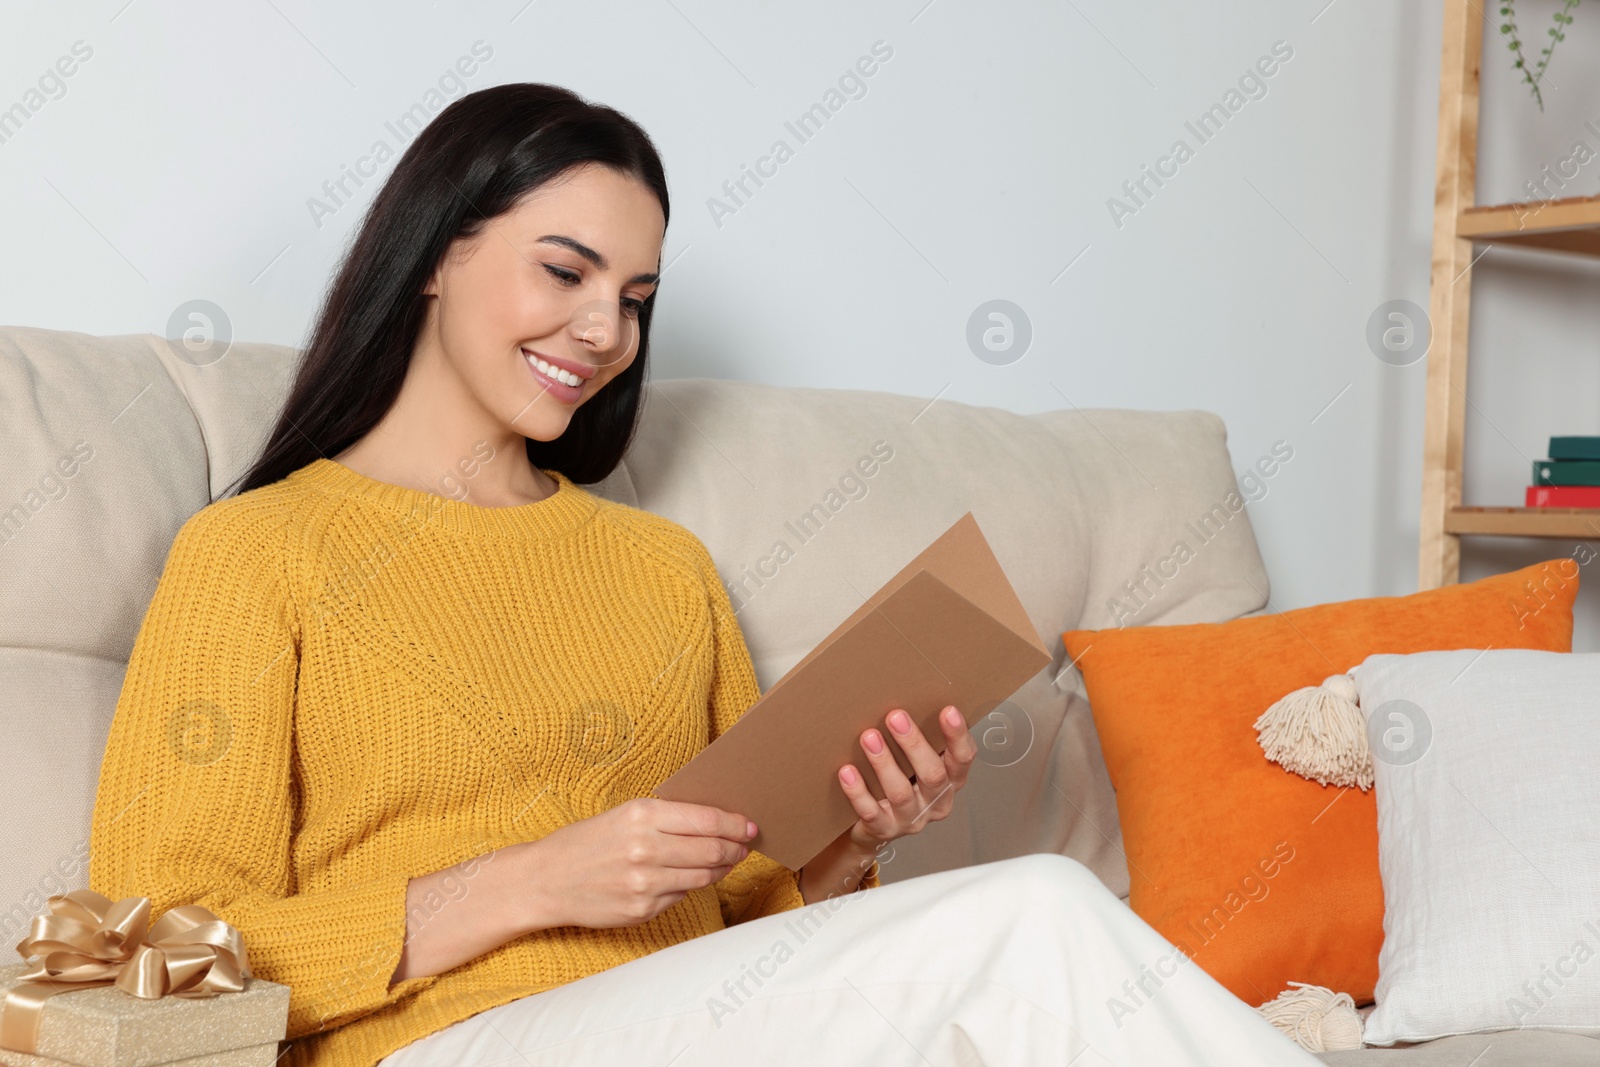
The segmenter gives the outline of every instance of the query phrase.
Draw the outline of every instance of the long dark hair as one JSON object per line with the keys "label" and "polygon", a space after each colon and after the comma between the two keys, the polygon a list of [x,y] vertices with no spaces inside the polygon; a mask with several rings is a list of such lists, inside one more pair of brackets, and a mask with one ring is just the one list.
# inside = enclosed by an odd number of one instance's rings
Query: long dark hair
{"label": "long dark hair", "polygon": [[[511,210],[524,195],[579,165],[595,162],[639,179],[657,195],[665,219],[671,217],[664,170],[656,148],[641,126],[614,109],[589,102],[561,86],[517,82],[483,89],[457,100],[438,115],[408,147],[375,198],[326,295],[309,342],[277,422],[258,459],[237,485],[239,493],[270,484],[322,456],[336,455],[365,435],[390,410],[402,385],[425,314],[424,286],[454,239],[477,235],[486,221]],[[558,470],[577,484],[596,483],[616,469],[632,439],[642,404],[650,327],[657,288],[638,312],[638,351],[630,365],[574,413],[565,431],[554,441],[525,440],[529,459],[536,467]]]}

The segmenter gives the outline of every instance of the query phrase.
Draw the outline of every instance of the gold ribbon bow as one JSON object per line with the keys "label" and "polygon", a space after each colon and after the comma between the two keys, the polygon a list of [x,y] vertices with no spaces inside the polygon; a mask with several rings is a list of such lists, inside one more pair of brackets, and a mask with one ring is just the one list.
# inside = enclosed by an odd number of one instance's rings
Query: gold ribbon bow
{"label": "gold ribbon bow", "polygon": [[129,994],[148,1000],[170,995],[196,999],[241,990],[251,973],[241,932],[201,905],[174,906],[149,928],[150,898],[129,896],[117,901],[85,888],[48,898],[51,914],[33,917],[30,934],[15,945],[24,960],[44,956],[6,994],[0,1016],[0,1049],[35,1055],[43,1003],[55,994],[112,984]]}

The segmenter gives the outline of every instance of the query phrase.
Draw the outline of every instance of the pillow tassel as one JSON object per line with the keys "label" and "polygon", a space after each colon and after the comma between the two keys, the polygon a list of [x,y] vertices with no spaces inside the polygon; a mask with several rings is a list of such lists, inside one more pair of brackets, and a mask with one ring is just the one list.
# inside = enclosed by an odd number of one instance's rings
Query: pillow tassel
{"label": "pillow tassel", "polygon": [[1270,1023],[1306,1050],[1313,1053],[1363,1048],[1363,1022],[1350,995],[1307,983],[1289,982],[1290,988],[1256,1009]]}
{"label": "pillow tassel", "polygon": [[1260,745],[1267,758],[1291,772],[1324,785],[1369,789],[1373,785],[1374,772],[1366,732],[1366,719],[1358,704],[1358,690],[1348,674],[1337,674],[1326,678],[1320,686],[1297,689],[1274,703],[1254,723]]}

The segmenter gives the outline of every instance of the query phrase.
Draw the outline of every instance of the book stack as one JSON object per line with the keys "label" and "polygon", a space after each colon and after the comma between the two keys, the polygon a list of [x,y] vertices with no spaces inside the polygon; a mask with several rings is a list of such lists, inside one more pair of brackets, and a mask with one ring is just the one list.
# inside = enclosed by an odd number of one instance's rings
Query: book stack
{"label": "book stack", "polygon": [[1533,461],[1533,482],[1526,491],[1526,506],[1532,508],[1600,508],[1600,436],[1552,436],[1549,445],[1549,459]]}

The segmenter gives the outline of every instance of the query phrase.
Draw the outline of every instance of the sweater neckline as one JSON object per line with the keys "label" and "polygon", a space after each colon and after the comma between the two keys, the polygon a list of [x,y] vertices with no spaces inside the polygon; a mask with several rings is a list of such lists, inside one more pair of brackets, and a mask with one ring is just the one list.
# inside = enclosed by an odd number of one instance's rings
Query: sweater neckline
{"label": "sweater neckline", "polygon": [[556,469],[539,468],[557,482],[557,490],[542,500],[519,505],[486,506],[449,498],[430,492],[380,481],[324,456],[288,474],[287,479],[311,488],[361,500],[414,521],[437,524],[440,528],[470,536],[549,540],[571,533],[592,519],[599,508],[599,500]]}

